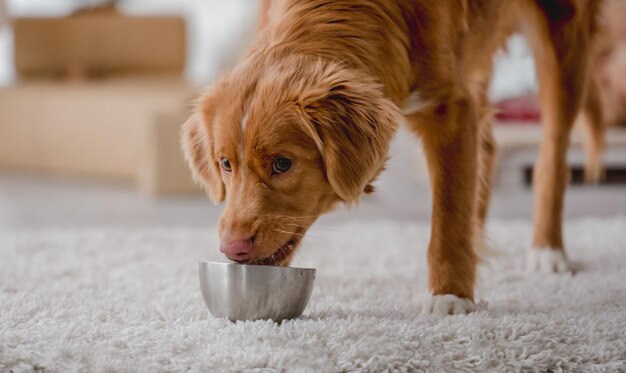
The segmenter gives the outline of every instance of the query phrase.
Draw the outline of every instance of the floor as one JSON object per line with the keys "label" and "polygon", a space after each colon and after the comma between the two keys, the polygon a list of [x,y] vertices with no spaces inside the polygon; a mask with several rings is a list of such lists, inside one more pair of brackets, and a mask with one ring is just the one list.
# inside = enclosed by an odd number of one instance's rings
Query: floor
{"label": "floor", "polygon": [[[316,239],[307,238],[306,249],[298,252],[294,266],[317,269],[312,295],[302,316],[279,324],[264,320],[236,322],[210,316],[202,298],[197,274],[198,260],[224,260],[218,250],[206,250],[219,244],[213,229],[201,227],[125,228],[0,231],[0,352],[0,372],[88,371],[135,372],[383,372],[626,372],[626,291],[623,280],[626,269],[626,221],[624,217],[571,220],[566,229],[568,253],[579,269],[575,275],[529,275],[522,270],[532,234],[530,222],[491,220],[492,243],[498,252],[481,269],[476,297],[478,310],[468,315],[441,316],[420,314],[422,307],[428,304],[426,258],[429,227],[427,223],[382,221],[375,224],[333,223],[333,229],[315,231]],[[265,297],[254,298],[261,285],[248,283],[252,290],[243,304],[231,303],[233,311],[252,304],[255,309],[267,304]],[[280,292],[278,299],[289,296],[280,285],[269,290]]]}

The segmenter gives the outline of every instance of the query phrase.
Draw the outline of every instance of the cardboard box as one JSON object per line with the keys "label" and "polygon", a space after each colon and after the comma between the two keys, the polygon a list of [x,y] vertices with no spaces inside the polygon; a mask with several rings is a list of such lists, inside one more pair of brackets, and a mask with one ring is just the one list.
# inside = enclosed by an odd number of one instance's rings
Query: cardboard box
{"label": "cardboard box", "polygon": [[149,125],[145,127],[141,136],[142,144],[137,173],[137,187],[140,194],[151,196],[158,196],[176,194],[203,193],[202,188],[194,182],[191,172],[184,159],[180,139],[182,125],[190,114],[190,110],[178,113],[158,113]]}
{"label": "cardboard box", "polygon": [[135,73],[181,73],[184,69],[186,54],[186,34],[184,18],[178,17],[128,17],[114,11],[80,14],[64,18],[18,18],[14,20],[14,54],[16,71],[22,77],[45,75],[99,75]]}
{"label": "cardboard box", "polygon": [[[148,78],[114,79],[65,84],[55,82],[37,81],[22,82],[13,86],[0,88],[0,168],[37,171],[55,174],[64,174],[103,179],[136,181],[141,160],[146,129],[154,125],[155,115],[165,112],[179,113],[186,111],[197,91],[177,77],[153,77]],[[179,143],[177,135],[168,141]],[[183,123],[174,123],[179,126]]]}

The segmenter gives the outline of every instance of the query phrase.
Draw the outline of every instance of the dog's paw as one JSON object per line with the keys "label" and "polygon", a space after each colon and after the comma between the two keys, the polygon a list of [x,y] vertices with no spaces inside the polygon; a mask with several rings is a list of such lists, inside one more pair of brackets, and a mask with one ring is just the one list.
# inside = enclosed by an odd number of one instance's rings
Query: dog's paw
{"label": "dog's paw", "polygon": [[424,305],[421,311],[422,314],[448,315],[459,314],[466,314],[476,310],[476,305],[470,299],[458,297],[450,294],[444,295],[435,295],[428,299]]}
{"label": "dog's paw", "polygon": [[563,250],[545,249],[533,249],[528,252],[526,267],[527,272],[553,273],[559,273],[572,272],[572,267]]}

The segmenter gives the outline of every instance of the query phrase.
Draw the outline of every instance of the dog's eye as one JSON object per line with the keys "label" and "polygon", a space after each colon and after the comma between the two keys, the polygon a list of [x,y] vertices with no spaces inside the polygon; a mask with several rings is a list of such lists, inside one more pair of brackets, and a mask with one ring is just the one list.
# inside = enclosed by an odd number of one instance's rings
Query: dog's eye
{"label": "dog's eye", "polygon": [[278,157],[273,160],[272,169],[273,174],[278,174],[283,173],[289,170],[293,162],[289,159],[284,157]]}
{"label": "dog's eye", "polygon": [[221,158],[220,160],[220,164],[223,169],[227,172],[231,172],[232,170],[232,166],[229,160],[225,158]]}

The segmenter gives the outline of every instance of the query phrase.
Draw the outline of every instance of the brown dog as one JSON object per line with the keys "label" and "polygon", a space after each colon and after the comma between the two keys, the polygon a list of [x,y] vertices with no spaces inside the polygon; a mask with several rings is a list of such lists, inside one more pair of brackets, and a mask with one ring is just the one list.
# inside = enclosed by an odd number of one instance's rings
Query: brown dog
{"label": "brown dog", "polygon": [[586,93],[587,57],[599,1],[577,0],[487,0],[483,1],[373,0],[278,0],[264,3],[260,36],[240,65],[203,94],[196,112],[184,126],[184,150],[192,170],[216,204],[226,199],[226,206],[219,224],[222,251],[233,261],[287,266],[306,231],[319,215],[330,210],[339,202],[352,203],[364,192],[373,190],[370,184],[384,168],[390,142],[403,113],[408,126],[421,137],[429,165],[433,194],[432,236],[428,252],[429,284],[433,297],[423,310],[442,314],[472,311],[477,260],[475,246],[480,238],[487,210],[495,148],[486,96],[493,55],[512,31],[523,29],[533,46],[541,85],[541,101],[545,134],[535,177],[536,206],[534,247],[528,263],[533,270],[568,271],[562,237],[563,195],[567,178],[566,153],[570,130]]}

